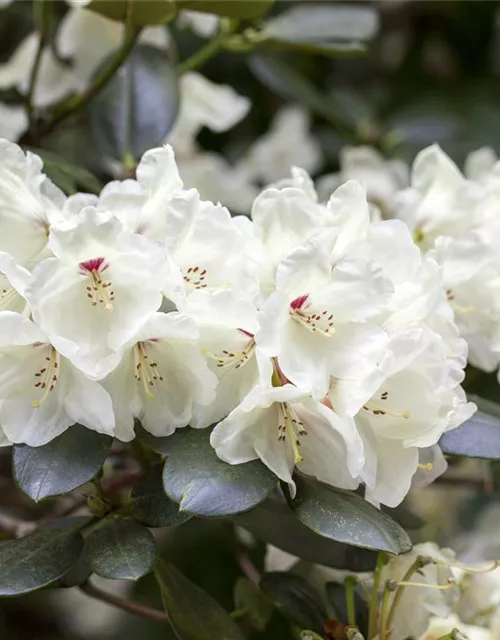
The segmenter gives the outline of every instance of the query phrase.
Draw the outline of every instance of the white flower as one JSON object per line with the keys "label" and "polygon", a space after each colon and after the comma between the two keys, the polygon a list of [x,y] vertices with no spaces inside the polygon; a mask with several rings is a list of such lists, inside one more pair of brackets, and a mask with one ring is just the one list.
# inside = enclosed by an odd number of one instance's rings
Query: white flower
{"label": "white flower", "polygon": [[182,312],[192,317],[200,332],[200,344],[207,358],[210,369],[217,375],[219,380],[217,388],[215,401],[208,406],[200,406],[196,416],[192,422],[192,426],[205,427],[226,417],[243,399],[257,382],[259,377],[254,336],[257,329],[257,310],[251,299],[230,291],[209,292],[203,289],[192,292],[181,306]]}
{"label": "white flower", "polygon": [[[458,594],[456,588],[444,589],[433,589],[429,585],[437,585],[446,586],[454,578],[451,569],[446,565],[430,562],[411,575],[409,582],[425,583],[428,587],[409,586],[405,587],[395,613],[393,625],[390,630],[392,640],[404,640],[409,637],[418,638],[426,629],[432,616],[446,617],[450,614],[454,602]],[[381,585],[385,585],[387,580],[402,581],[407,571],[419,556],[440,561],[449,562],[454,559],[450,551],[439,549],[435,543],[416,544],[410,553],[399,556],[392,556],[381,572]],[[390,599],[390,605],[394,599],[393,595]]]}
{"label": "white flower", "polygon": [[46,247],[50,225],[54,220],[60,220],[66,197],[42,172],[42,160],[30,152],[24,153],[19,146],[4,139],[0,139],[0,250],[12,255],[17,262],[25,264],[36,259]]}
{"label": "white flower", "polygon": [[120,363],[103,381],[103,385],[111,395],[116,417],[116,437],[126,442],[134,438],[134,418],[138,418],[146,430],[157,436],[168,436],[177,428],[186,426],[190,422],[196,403],[207,405],[214,400],[216,381],[215,375],[209,371],[198,345],[198,332],[193,320],[175,312],[166,314],[157,313],[150,317],[132,338],[124,345]]}
{"label": "white flower", "polygon": [[18,105],[9,105],[0,103],[0,138],[4,137],[10,140],[17,140],[23,132],[27,129],[28,123],[28,119],[25,107]]}
{"label": "white flower", "polygon": [[437,640],[457,629],[467,640],[494,640],[495,636],[492,631],[483,627],[465,624],[456,614],[451,614],[444,618],[431,618],[429,625],[426,631],[422,634],[418,640]]}
{"label": "white flower", "polygon": [[250,101],[237,93],[228,85],[217,85],[195,72],[187,72],[180,78],[180,87],[181,99],[180,110],[173,129],[168,136],[168,141],[180,156],[196,152],[195,138],[203,127],[207,127],[215,132],[222,132],[231,128],[248,113],[250,106]]}
{"label": "white flower", "polygon": [[208,13],[204,13],[196,11],[184,10],[179,13],[178,24],[183,27],[189,27],[197,35],[204,38],[209,38],[214,35],[217,29],[219,22],[218,16]]}
{"label": "white flower", "polygon": [[296,248],[304,244],[307,240],[325,229],[332,220],[330,211],[316,202],[309,193],[300,188],[286,186],[282,188],[266,188],[256,199],[252,208],[252,215],[254,234],[261,246],[260,276],[262,294],[267,295],[275,289],[276,269],[279,263]]}
{"label": "white flower", "polygon": [[[491,620],[500,614],[500,569],[489,572],[465,574],[460,583],[460,597],[457,607],[461,617],[466,622],[471,623],[480,619],[485,625],[490,626]],[[480,566],[486,568],[489,563],[480,562]]]}
{"label": "white flower", "polygon": [[182,190],[183,183],[179,175],[174,153],[172,146],[167,145],[147,151],[143,155],[136,171],[137,180],[112,181],[105,186],[99,197],[99,208],[112,213],[132,232],[147,236],[163,243],[166,235],[168,205],[173,197]]}
{"label": "white flower", "polygon": [[162,247],[148,239],[128,232],[119,220],[96,211],[94,207],[87,207],[82,210],[77,222],[65,228],[52,228],[49,243],[55,257],[46,259],[35,268],[31,285],[25,294],[31,304],[35,320],[49,336],[55,347],[89,375],[96,378],[101,377],[115,366],[118,350],[160,306],[162,301],[161,291],[168,283],[165,254]]}
{"label": "white flower", "polygon": [[[296,492],[292,476],[294,467],[320,480],[341,488],[352,489],[357,486],[356,477],[363,464],[363,455],[361,442],[352,421],[341,418],[323,404],[311,399],[308,391],[289,384],[281,386],[270,386],[272,367],[270,360],[259,357],[261,380],[227,418],[217,424],[211,435],[211,443],[220,458],[231,464],[239,464],[260,458],[279,478],[289,484],[292,495]],[[274,377],[280,376],[275,368]]]}
{"label": "white flower", "polygon": [[29,271],[16,263],[12,256],[4,252],[0,252],[0,311],[13,311],[23,313],[27,308],[27,302],[23,295],[31,279],[31,275]]}
{"label": "white flower", "polygon": [[181,155],[178,158],[179,171],[186,186],[196,188],[202,199],[221,203],[235,213],[246,213],[250,211],[253,203],[259,192],[256,186],[251,182],[250,177],[244,166],[240,164],[234,166],[221,155],[215,152],[201,152],[185,157]]}
{"label": "white flower", "polygon": [[170,203],[166,217],[166,246],[173,263],[181,270],[187,292],[197,289],[233,289],[254,298],[258,291],[258,267],[254,254],[254,242],[250,221],[242,216],[233,218],[225,207],[208,202],[201,201],[196,190],[192,189],[175,196]]}
{"label": "white flower", "polygon": [[310,125],[308,113],[296,105],[285,107],[278,112],[274,119],[268,132],[251,145],[243,162],[247,170],[255,179],[266,183],[275,182],[288,176],[291,166],[297,165],[311,173],[315,172],[321,164],[321,153],[319,144],[310,133]]}
{"label": "white flower", "polygon": [[12,443],[25,443],[31,446],[40,446],[49,442],[75,423],[80,423],[93,430],[113,436],[114,418],[110,396],[98,383],[88,379],[54,348],[47,337],[33,322],[19,314],[3,310],[0,314],[0,424],[5,435]]}
{"label": "white flower", "polygon": [[357,259],[342,259],[333,263],[330,250],[322,244],[321,236],[298,248],[278,265],[276,279],[276,290],[264,303],[259,316],[259,330],[256,337],[257,344],[268,357],[277,357],[284,375],[293,383],[304,388],[310,388],[314,397],[321,398],[325,396],[330,385],[330,376],[351,378],[356,371],[364,371],[377,361],[386,346],[387,336],[381,328],[367,322],[383,311],[393,294],[392,284],[374,263]]}
{"label": "white flower", "polygon": [[409,168],[405,162],[398,160],[386,160],[376,149],[366,146],[352,147],[348,146],[342,148],[340,152],[340,173],[324,175],[317,182],[317,187],[320,200],[327,200],[332,192],[336,188],[343,182],[350,180],[354,180],[364,185],[366,189],[369,202],[375,204],[386,217],[392,213],[394,195],[409,184]]}

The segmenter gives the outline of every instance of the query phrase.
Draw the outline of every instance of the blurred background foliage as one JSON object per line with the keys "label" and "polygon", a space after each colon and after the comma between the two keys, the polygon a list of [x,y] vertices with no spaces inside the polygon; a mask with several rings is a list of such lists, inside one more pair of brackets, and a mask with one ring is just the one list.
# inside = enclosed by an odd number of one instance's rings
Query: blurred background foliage
{"label": "blurred background foliage", "polygon": [[[470,151],[487,144],[500,153],[500,2],[478,0],[420,1],[388,0],[371,4],[378,17],[378,31],[364,53],[348,50],[332,56],[309,52],[307,47],[260,49],[251,53],[222,50],[199,69],[214,82],[228,84],[252,101],[252,111],[239,125],[220,135],[204,129],[198,138],[202,148],[222,152],[231,160],[237,159],[254,140],[267,131],[274,115],[284,103],[295,101],[307,108],[313,117],[313,131],[324,151],[323,172],[338,170],[338,153],[343,144],[372,144],[387,154],[410,161],[419,149],[436,141],[460,164]],[[175,636],[162,624],[145,620],[88,599],[75,589],[51,590],[0,602],[0,636],[1,640],[169,640]],[[500,482],[500,464],[471,460],[450,465],[450,471],[431,488],[411,494],[405,503],[423,520],[414,531],[414,540],[435,539],[439,544],[459,547],[471,532],[500,510],[500,492],[493,487]],[[223,521],[193,519],[179,528],[155,531],[162,554],[229,611],[239,609],[233,592],[241,574],[233,528]],[[87,108],[41,139],[29,132],[22,142],[43,149],[47,170],[67,193],[77,190],[95,191],[113,176],[102,162],[102,147],[105,135]],[[6,61],[23,38],[33,29],[33,2],[17,0],[0,12],[0,62]],[[176,79],[163,77],[160,67],[149,79],[147,119],[156,118],[147,146],[161,143],[170,126],[168,101]],[[11,481],[9,454],[4,448],[0,452],[0,491],[3,503],[32,519],[41,516],[48,504],[36,505],[21,496]],[[168,59],[174,64],[187,59],[205,43],[189,30],[173,23],[167,26],[172,36]],[[134,584],[120,585],[131,598],[161,608],[155,581],[150,575]],[[287,640],[292,637],[286,617],[275,610],[265,631],[253,630],[255,640]],[[499,401],[496,377],[468,372],[468,391]],[[264,571],[265,544],[254,540],[246,543],[257,571]],[[491,558],[500,556],[500,544],[475,534]],[[21,100],[14,90],[0,92],[1,101],[14,104]],[[298,3],[279,1],[271,8],[271,15],[280,13]],[[63,3],[56,3],[56,19],[60,19],[69,8]]]}

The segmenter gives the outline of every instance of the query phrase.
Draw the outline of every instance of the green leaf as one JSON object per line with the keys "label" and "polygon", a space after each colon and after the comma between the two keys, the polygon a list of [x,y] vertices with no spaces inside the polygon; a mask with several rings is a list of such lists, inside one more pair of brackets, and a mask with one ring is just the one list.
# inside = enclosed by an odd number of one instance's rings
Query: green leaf
{"label": "green leaf", "polygon": [[170,453],[165,463],[163,475],[163,485],[168,496],[173,500],[180,503],[180,509],[196,515],[208,517],[224,517],[249,510],[264,500],[271,491],[276,488],[277,480],[273,473],[258,460],[238,465],[230,465],[219,459],[209,441],[210,429],[198,429],[185,428],[176,431],[171,437]]}
{"label": "green leaf", "polygon": [[191,514],[179,511],[179,505],[171,501],[165,494],[162,482],[162,465],[158,464],[153,467],[144,474],[133,487],[130,502],[131,515],[137,520],[150,527],[170,527],[179,525],[185,522],[191,518]]}
{"label": "green leaf", "polygon": [[220,16],[241,19],[251,19],[263,16],[270,8],[275,0],[181,0],[177,0],[176,4],[179,10],[195,10],[199,12],[211,13]]}
{"label": "green leaf", "polygon": [[305,579],[300,576],[285,572],[271,572],[264,575],[259,583],[260,587],[280,610],[283,614],[301,629],[310,629],[318,633],[323,633],[324,621],[328,618],[320,595]]}
{"label": "green leaf", "polygon": [[474,416],[458,427],[443,434],[439,442],[440,446],[444,454],[496,460],[500,458],[500,418],[478,411]]}
{"label": "green leaf", "polygon": [[375,36],[378,28],[378,18],[376,10],[372,6],[366,5],[328,4],[324,3],[317,5],[309,4],[295,6],[268,20],[265,25],[266,33],[274,40],[285,42],[322,43],[331,43],[335,41],[348,42],[361,42],[369,40]]}
{"label": "green leaf", "polygon": [[86,169],[68,162],[63,158],[56,154],[43,149],[28,147],[23,148],[34,153],[42,158],[44,171],[49,178],[61,189],[68,195],[70,195],[82,190],[91,193],[97,194],[102,190],[103,185],[99,179]]}
{"label": "green leaf", "polygon": [[238,627],[225,610],[214,600],[202,590],[191,582],[171,564],[161,561],[155,573],[160,587],[165,608],[170,618],[171,624],[179,640],[243,640],[243,636]]}
{"label": "green leaf", "polygon": [[128,22],[137,27],[142,27],[151,25],[166,24],[175,17],[176,13],[175,3],[171,0],[93,0],[86,8],[117,21],[124,22]]}
{"label": "green leaf", "polygon": [[156,545],[151,533],[144,526],[133,520],[118,518],[112,518],[105,521],[88,536],[85,542],[85,555],[88,565],[94,573],[104,578],[116,579],[136,580],[153,570],[156,560]]}
{"label": "green leaf", "polygon": [[412,547],[410,538],[400,525],[354,492],[337,489],[296,473],[294,477],[297,489],[296,498],[289,500],[290,506],[302,523],[318,534],[335,541],[374,550],[387,552],[398,555],[410,551]]}
{"label": "green leaf", "polygon": [[236,609],[245,610],[246,615],[254,628],[260,631],[265,629],[271,618],[273,611],[270,602],[257,585],[256,585],[247,578],[239,577],[236,583],[234,597]]}
{"label": "green leaf", "polygon": [[95,432],[79,424],[72,426],[59,436],[46,445],[39,447],[30,447],[26,445],[14,445],[12,462],[14,478],[20,489],[27,495],[36,501],[69,492],[91,480],[100,469],[108,454],[113,441],[111,437]]}
{"label": "green leaf", "polygon": [[43,530],[18,540],[9,541],[0,547],[0,596],[16,596],[36,590],[51,584],[66,574],[77,563],[83,548],[83,539],[78,532],[65,532],[54,530]]}
{"label": "green leaf", "polygon": [[119,71],[92,102],[89,108],[90,126],[96,146],[105,158],[110,158],[120,161],[131,156],[137,160],[146,150],[162,144],[173,125],[179,108],[179,90],[177,73],[166,53],[154,47],[146,45],[138,45],[133,51]]}
{"label": "green leaf", "polygon": [[232,518],[233,522],[249,531],[257,538],[312,563],[316,563],[344,570],[350,570],[359,572],[373,570],[376,563],[376,554],[370,551],[339,543],[318,535],[302,524],[285,502],[272,499],[268,499],[256,508],[248,512]]}

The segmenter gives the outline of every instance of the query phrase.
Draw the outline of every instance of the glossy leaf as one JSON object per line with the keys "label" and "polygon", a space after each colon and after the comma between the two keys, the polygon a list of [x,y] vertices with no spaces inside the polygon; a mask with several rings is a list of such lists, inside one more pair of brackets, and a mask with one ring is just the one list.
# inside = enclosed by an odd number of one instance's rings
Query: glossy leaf
{"label": "glossy leaf", "polygon": [[131,515],[137,520],[150,527],[167,527],[176,526],[185,522],[191,518],[191,514],[179,511],[179,505],[168,498],[165,494],[162,482],[162,465],[158,464],[153,467],[144,474],[135,485],[132,490],[130,502]]}
{"label": "glossy leaf", "polygon": [[89,109],[90,125],[96,145],[105,158],[121,161],[130,156],[137,160],[146,150],[162,144],[173,125],[178,112],[179,102],[178,76],[175,68],[169,60],[167,54],[152,46],[139,45],[133,51],[119,71],[92,102]]}
{"label": "glossy leaf", "polygon": [[175,3],[171,0],[93,0],[86,8],[117,21],[124,22],[128,22],[137,27],[141,27],[166,23],[173,19],[176,13]]}
{"label": "glossy leaf", "polygon": [[236,581],[234,598],[236,609],[242,609],[246,611],[246,616],[254,628],[258,630],[263,631],[270,620],[273,612],[272,607],[268,599],[258,586],[252,582],[247,578],[240,578]]}
{"label": "glossy leaf", "polygon": [[226,17],[242,19],[250,19],[263,16],[270,8],[275,0],[181,0],[177,0],[176,4],[179,10],[194,10],[200,12],[210,13],[221,16]]}
{"label": "glossy leaf", "polygon": [[104,578],[117,579],[136,580],[152,570],[156,560],[156,549],[155,542],[150,532],[144,526],[133,520],[118,518],[111,518],[89,534],[85,542],[85,555],[88,565],[94,573]]}
{"label": "glossy leaf", "polygon": [[74,425],[59,436],[46,445],[39,447],[30,447],[26,445],[14,445],[13,450],[13,471],[14,477],[20,489],[35,501],[69,492],[91,480],[101,468],[109,452],[113,441],[111,437],[98,433],[80,425]]}
{"label": "glossy leaf", "polygon": [[266,32],[271,39],[287,42],[330,43],[335,41],[346,42],[356,41],[361,42],[373,38],[377,31],[378,25],[377,11],[371,6],[351,4],[332,4],[322,3],[316,5],[312,4],[295,6],[268,20],[265,26]]}
{"label": "glossy leaf", "polygon": [[161,561],[155,573],[160,587],[165,608],[169,616],[171,625],[179,640],[243,640],[243,635],[236,624],[225,610],[205,592],[191,582],[171,564]]}
{"label": "glossy leaf", "polygon": [[442,451],[446,454],[488,459],[500,459],[500,418],[478,411],[475,415],[457,428],[443,434],[439,442]]}
{"label": "glossy leaf", "polygon": [[344,570],[361,571],[370,571],[375,567],[376,559],[376,553],[336,542],[316,534],[303,524],[295,515],[286,503],[273,499],[268,499],[256,508],[248,512],[232,518],[235,523],[251,532],[256,538],[280,548],[309,562],[316,563]]}
{"label": "glossy leaf", "polygon": [[103,185],[99,179],[90,172],[84,168],[68,162],[63,158],[57,154],[38,148],[25,147],[25,149],[31,151],[43,159],[43,170],[54,183],[68,195],[81,191],[98,194],[102,190]]}
{"label": "glossy leaf", "polygon": [[288,500],[291,508],[302,523],[318,534],[335,541],[364,548],[396,554],[406,553],[412,549],[411,540],[402,527],[389,517],[354,492],[338,489],[298,474],[294,478],[297,489],[296,498]]}
{"label": "glossy leaf", "polygon": [[283,614],[301,629],[309,629],[322,634],[324,621],[328,618],[320,595],[303,577],[287,572],[271,572],[264,575],[259,584],[262,591],[266,593]]}
{"label": "glossy leaf", "polygon": [[79,533],[54,530],[40,530],[38,532],[18,540],[9,541],[0,547],[0,596],[16,596],[36,590],[51,584],[69,572],[77,562],[83,549],[83,539]]}
{"label": "glossy leaf", "polygon": [[274,474],[258,460],[239,465],[229,465],[218,458],[209,441],[210,429],[199,430],[186,428],[176,431],[171,437],[171,448],[163,471],[163,485],[168,496],[173,500],[180,503],[180,509],[196,515],[208,517],[222,517],[235,514],[249,510],[264,500],[275,487],[277,482]]}

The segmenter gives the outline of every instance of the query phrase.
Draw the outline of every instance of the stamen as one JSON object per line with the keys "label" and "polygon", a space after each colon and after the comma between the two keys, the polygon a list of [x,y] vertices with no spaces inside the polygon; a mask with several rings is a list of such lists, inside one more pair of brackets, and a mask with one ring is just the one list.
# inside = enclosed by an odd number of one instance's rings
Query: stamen
{"label": "stamen", "polygon": [[113,303],[114,299],[114,291],[110,290],[111,286],[111,282],[103,279],[101,275],[104,271],[108,269],[109,265],[102,256],[79,263],[80,273],[90,278],[90,282],[86,287],[87,296],[91,301],[92,306],[96,306],[99,304],[103,304],[106,311],[112,311],[114,307]]}
{"label": "stamen", "polygon": [[457,583],[453,578],[449,578],[446,585],[442,585],[432,584],[417,582],[409,581],[411,582],[398,582],[398,586],[407,587],[415,587],[432,589],[439,590],[447,590],[453,587]]}
{"label": "stamen", "polygon": [[43,391],[42,397],[38,400],[32,401],[32,406],[36,408],[40,407],[47,399],[51,391],[53,391],[57,383],[59,375],[60,355],[51,345],[43,345],[36,343],[33,347],[50,346],[50,356],[44,357],[48,364],[35,373],[34,376],[37,380],[34,385],[35,388]]}
{"label": "stamen", "polygon": [[328,337],[333,336],[336,331],[334,327],[334,315],[327,310],[322,310],[318,312],[308,312],[307,309],[311,306],[308,294],[304,294],[291,301],[289,308],[289,314],[300,324],[312,332],[316,332]]}
{"label": "stamen", "polygon": [[300,437],[306,436],[307,432],[304,428],[303,424],[297,417],[295,413],[288,403],[277,403],[278,419],[278,440],[282,442],[286,442],[287,435],[293,450],[295,464],[298,464],[304,460],[299,451],[300,441]]}
{"label": "stamen", "polygon": [[426,471],[432,471],[433,469],[433,465],[432,463],[428,463],[422,464],[424,463],[419,463],[418,466],[419,469]]}
{"label": "stamen", "polygon": [[206,278],[207,274],[207,269],[201,267],[197,265],[190,267],[184,271],[183,278],[186,284],[191,284],[196,289],[207,288],[207,284],[204,282]]}
{"label": "stamen", "polygon": [[204,354],[208,357],[215,361],[217,368],[222,369],[227,371],[240,369],[247,363],[253,355],[256,347],[254,335],[243,329],[237,329],[244,335],[250,337],[250,340],[245,344],[244,348],[238,351],[232,351],[224,350],[219,354],[215,354],[206,347],[201,348]]}
{"label": "stamen", "polygon": [[139,342],[133,347],[134,355],[134,376],[137,381],[142,383],[146,397],[153,399],[154,395],[150,389],[155,386],[158,381],[163,383],[164,379],[160,374],[158,369],[158,365],[155,361],[151,361],[148,356],[145,342]]}
{"label": "stamen", "polygon": [[[381,406],[372,401],[368,401],[363,407],[364,410],[370,412],[375,416],[382,415],[389,415],[394,417],[407,419],[411,416],[409,411],[398,412],[389,409],[385,406]],[[375,400],[386,401],[389,395],[388,391],[385,391],[374,397]]]}

